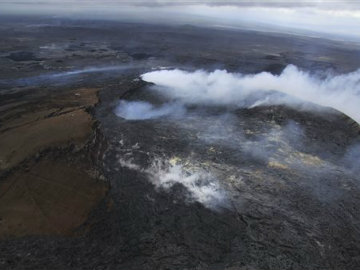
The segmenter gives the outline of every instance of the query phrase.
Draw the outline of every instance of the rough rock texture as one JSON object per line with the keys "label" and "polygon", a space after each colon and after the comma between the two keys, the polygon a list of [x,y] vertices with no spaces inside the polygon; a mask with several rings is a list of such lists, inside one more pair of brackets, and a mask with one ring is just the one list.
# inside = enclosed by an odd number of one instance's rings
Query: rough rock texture
{"label": "rough rock texture", "polygon": [[[346,161],[346,153],[360,142],[358,124],[337,112],[329,110],[301,111],[282,106],[271,106],[248,109],[201,106],[187,106],[187,113],[181,118],[168,117],[138,121],[128,121],[114,114],[119,99],[148,101],[160,105],[167,99],[151,92],[149,85],[139,79],[140,74],[161,67],[211,70],[219,68],[246,73],[269,71],[277,75],[289,63],[312,72],[330,70],[335,73],[348,72],[358,68],[360,56],[358,48],[350,44],[310,38],[245,31],[222,31],[185,26],[175,27],[120,23],[18,18],[0,18],[0,52],[0,137],[2,168],[0,183],[0,269],[134,269],[138,270],[193,269],[261,270],[300,269],[360,269],[360,212],[358,206],[360,201],[359,176]],[[195,192],[199,190],[216,190],[221,200],[207,200]],[[170,176],[189,180],[190,186],[178,182],[162,185]],[[97,100],[95,88],[99,88],[99,104],[94,107]],[[18,52],[32,52],[14,58]],[[104,197],[107,187],[104,177],[111,187]],[[26,27],[30,23],[39,26]]]}

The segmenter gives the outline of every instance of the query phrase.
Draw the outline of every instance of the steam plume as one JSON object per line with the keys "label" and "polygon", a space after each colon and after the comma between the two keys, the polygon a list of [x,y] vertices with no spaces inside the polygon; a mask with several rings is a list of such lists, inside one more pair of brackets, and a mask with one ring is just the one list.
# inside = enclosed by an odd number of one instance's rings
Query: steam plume
{"label": "steam plume", "polygon": [[262,72],[258,74],[246,75],[235,73],[230,73],[224,70],[216,70],[210,73],[200,70],[193,72],[189,72],[176,69],[174,70],[165,70],[149,72],[142,75],[144,81],[151,82],[156,84],[156,90],[176,100],[192,104],[211,104],[234,105],[242,107],[251,107],[263,105],[285,104],[291,106],[298,106],[306,102],[311,102],[326,107],[330,107],[342,112],[356,121],[360,124],[360,112],[359,108],[360,100],[360,70],[347,74],[333,76],[327,75],[322,79],[300,70],[296,66],[290,65],[278,76],[267,72]]}
{"label": "steam plume", "polygon": [[129,101],[121,100],[120,103],[116,109],[115,112],[116,115],[129,120],[139,120],[154,119],[165,116],[171,116],[178,117],[184,114],[185,110],[182,105],[178,104],[165,104],[159,107],[155,107],[155,106],[147,102],[139,101]]}

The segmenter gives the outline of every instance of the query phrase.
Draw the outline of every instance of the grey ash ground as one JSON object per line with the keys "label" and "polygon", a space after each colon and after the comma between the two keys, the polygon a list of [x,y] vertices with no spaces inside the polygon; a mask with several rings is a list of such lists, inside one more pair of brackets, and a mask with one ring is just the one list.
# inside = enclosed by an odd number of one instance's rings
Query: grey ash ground
{"label": "grey ash ground", "polygon": [[[219,106],[192,105],[186,107],[186,113],[153,119],[129,121],[116,115],[115,110],[121,100],[131,101],[140,100],[158,104],[166,103],[166,98],[152,91],[152,85],[139,79],[140,74],[164,67],[190,70],[223,68],[233,72],[256,73],[265,70],[277,75],[290,63],[310,72],[330,69],[335,73],[352,72],[360,66],[360,51],[353,45],[335,41],[246,31],[230,31],[181,26],[176,27],[126,23],[40,19],[1,18],[0,93],[1,124],[0,137],[6,144],[1,142],[1,188],[12,191],[7,197],[0,193],[0,269],[7,269],[273,269],[360,269],[360,196],[359,177],[354,167],[348,166],[347,153],[351,147],[360,143],[360,129],[357,123],[338,112],[327,110],[301,111],[284,106],[262,106],[250,109]],[[31,197],[35,215],[31,218],[21,209]],[[172,179],[179,176],[190,181],[188,186]],[[23,146],[14,152],[12,147]],[[30,138],[20,134],[33,134]]]}

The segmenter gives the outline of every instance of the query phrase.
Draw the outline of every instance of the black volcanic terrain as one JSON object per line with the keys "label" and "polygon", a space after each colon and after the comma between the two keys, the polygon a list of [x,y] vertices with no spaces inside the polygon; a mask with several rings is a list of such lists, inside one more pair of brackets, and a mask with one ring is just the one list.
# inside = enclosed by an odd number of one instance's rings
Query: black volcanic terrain
{"label": "black volcanic terrain", "polygon": [[207,102],[181,102],[172,96],[165,95],[162,87],[141,75],[157,71],[185,70],[190,73],[198,69],[209,72],[219,69],[246,75],[264,72],[277,77],[290,64],[310,74],[326,73],[335,75],[353,72],[360,67],[360,49],[351,43],[314,38],[249,31],[212,29],[189,26],[168,26],[98,21],[2,17],[0,25],[0,269],[38,269],[211,270],[352,269],[360,269],[360,153],[360,127],[356,121],[338,111],[313,104],[290,106],[286,104],[264,104],[257,106],[238,106],[234,104]]}

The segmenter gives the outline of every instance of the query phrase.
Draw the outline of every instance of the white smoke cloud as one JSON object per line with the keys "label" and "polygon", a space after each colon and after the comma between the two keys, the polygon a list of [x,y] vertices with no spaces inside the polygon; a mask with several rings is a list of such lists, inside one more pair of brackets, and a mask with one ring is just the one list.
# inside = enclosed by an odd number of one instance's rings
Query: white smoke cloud
{"label": "white smoke cloud", "polygon": [[162,106],[156,107],[148,102],[138,101],[129,101],[121,100],[119,104],[115,110],[115,114],[120,117],[124,118],[128,120],[139,120],[154,119],[159,118],[165,116],[171,116],[178,117],[182,116],[185,112],[184,106],[175,103],[160,105]]}
{"label": "white smoke cloud", "polygon": [[326,107],[330,107],[342,112],[356,121],[360,124],[360,70],[347,74],[339,75],[335,76],[327,75],[322,79],[307,72],[302,71],[290,64],[280,75],[274,75],[267,72],[262,72],[258,74],[246,75],[235,73],[230,73],[224,70],[216,70],[213,72],[208,72],[200,70],[193,72],[189,72],[176,69],[174,70],[165,70],[149,72],[142,75],[142,80],[156,84],[156,90],[174,99],[185,103],[196,104],[212,104],[233,105],[243,107],[250,107],[262,105],[285,104],[291,106],[298,106],[304,102],[311,102]]}
{"label": "white smoke cloud", "polygon": [[207,172],[200,168],[188,168],[180,164],[169,164],[165,165],[160,161],[155,161],[151,167],[147,170],[150,174],[152,183],[157,187],[160,187],[168,190],[171,189],[174,185],[179,184],[183,185],[190,193],[192,199],[201,203],[208,207],[213,208],[223,204],[226,200],[225,192],[220,186],[216,178],[209,172]]}
{"label": "white smoke cloud", "polygon": [[131,159],[120,159],[119,162],[121,166],[133,170],[139,171],[147,174],[149,179],[157,189],[162,189],[169,192],[175,185],[180,184],[189,192],[189,201],[197,201],[201,203],[205,206],[216,210],[219,206],[226,206],[227,199],[225,190],[220,185],[215,176],[211,173],[199,167],[186,165],[179,162],[175,162],[172,160],[154,159],[151,165],[147,168],[143,168],[138,165]]}

